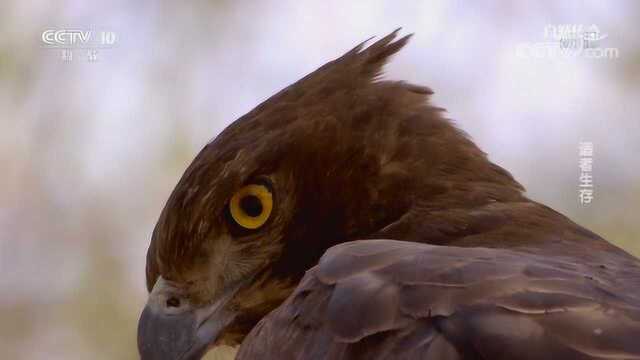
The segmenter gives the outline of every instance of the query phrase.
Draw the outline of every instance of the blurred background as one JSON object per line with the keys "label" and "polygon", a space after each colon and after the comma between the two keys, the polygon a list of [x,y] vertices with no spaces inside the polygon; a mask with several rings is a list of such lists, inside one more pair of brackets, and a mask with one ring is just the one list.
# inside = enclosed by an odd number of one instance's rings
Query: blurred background
{"label": "blurred background", "polygon": [[[136,359],[135,324],[146,297],[144,276],[145,256],[153,226],[170,192],[195,154],[228,124],[282,88],[373,35],[382,36],[402,25],[404,33],[416,33],[410,44],[387,67],[386,77],[430,86],[435,92],[433,103],[448,109],[448,116],[469,133],[494,161],[510,170],[527,189],[529,196],[558,210],[636,255],[640,255],[640,117],[640,1],[499,2],[399,1],[226,1],[196,2],[118,1],[106,2],[5,0],[0,5],[0,357],[4,359]],[[616,50],[598,55],[540,52],[544,44],[558,40],[552,31],[564,25],[596,26],[600,33],[596,47]],[[107,30],[118,36],[114,46],[100,50],[48,48],[41,37],[49,29]],[[581,204],[578,197],[580,168],[578,148],[580,141],[592,142],[594,198],[590,204]]]}

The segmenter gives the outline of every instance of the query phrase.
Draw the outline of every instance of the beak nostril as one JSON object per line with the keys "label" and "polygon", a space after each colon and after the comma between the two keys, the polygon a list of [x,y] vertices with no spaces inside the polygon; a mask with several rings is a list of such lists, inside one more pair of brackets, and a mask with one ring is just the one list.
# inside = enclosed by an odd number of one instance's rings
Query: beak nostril
{"label": "beak nostril", "polygon": [[179,301],[181,300],[175,297],[171,297],[166,300],[166,306],[169,307],[180,307],[181,302]]}

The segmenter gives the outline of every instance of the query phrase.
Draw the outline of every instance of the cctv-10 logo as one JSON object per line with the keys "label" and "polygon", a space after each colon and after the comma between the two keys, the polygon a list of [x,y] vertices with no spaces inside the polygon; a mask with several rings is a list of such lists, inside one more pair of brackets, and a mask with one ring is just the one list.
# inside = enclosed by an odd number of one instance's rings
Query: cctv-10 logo
{"label": "cctv-10 logo", "polygon": [[41,37],[44,45],[48,47],[75,48],[106,48],[114,46],[117,41],[116,33],[112,31],[102,31],[96,32],[89,30],[61,29],[49,29],[44,31],[43,32]]}

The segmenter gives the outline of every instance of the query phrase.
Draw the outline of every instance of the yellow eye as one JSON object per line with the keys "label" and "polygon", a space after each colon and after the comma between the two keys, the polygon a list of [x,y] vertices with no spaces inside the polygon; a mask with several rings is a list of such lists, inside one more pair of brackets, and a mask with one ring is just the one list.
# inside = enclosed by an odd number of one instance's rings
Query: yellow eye
{"label": "yellow eye", "polygon": [[229,208],[231,216],[236,223],[246,229],[256,229],[263,225],[268,220],[273,208],[273,199],[271,191],[264,185],[252,184],[243,187],[233,195],[230,201]]}

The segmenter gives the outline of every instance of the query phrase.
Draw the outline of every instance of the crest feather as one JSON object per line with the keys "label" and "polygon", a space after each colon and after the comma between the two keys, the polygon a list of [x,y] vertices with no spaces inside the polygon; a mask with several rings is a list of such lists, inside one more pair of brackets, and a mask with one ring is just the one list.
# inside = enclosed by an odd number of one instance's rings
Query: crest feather
{"label": "crest feather", "polygon": [[366,43],[370,41],[373,37],[366,40],[359,44],[334,62],[339,63],[348,64],[359,68],[359,74],[376,79],[382,72],[383,66],[390,60],[391,56],[395,54],[407,44],[413,34],[409,34],[395,40],[401,28],[397,29],[365,48]]}

